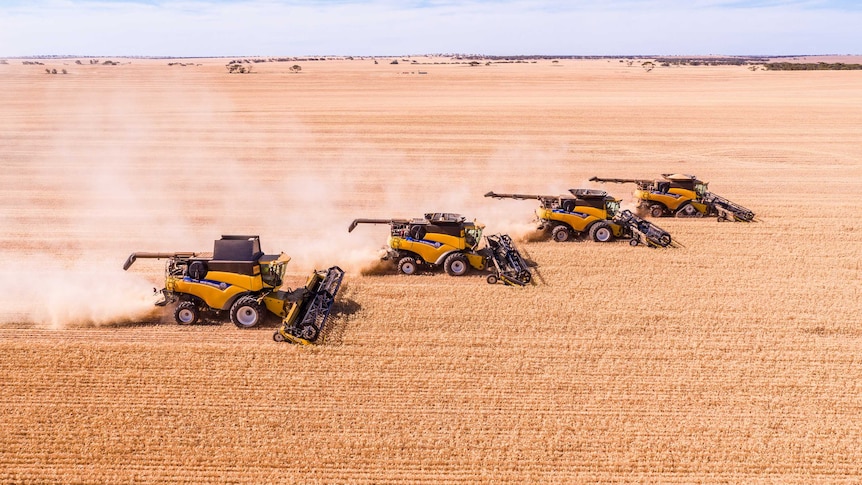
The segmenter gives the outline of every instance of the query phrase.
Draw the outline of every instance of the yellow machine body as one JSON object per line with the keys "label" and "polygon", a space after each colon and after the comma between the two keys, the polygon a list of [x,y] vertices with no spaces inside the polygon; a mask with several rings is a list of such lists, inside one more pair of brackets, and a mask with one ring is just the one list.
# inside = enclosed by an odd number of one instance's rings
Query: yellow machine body
{"label": "yellow machine body", "polygon": [[674,187],[665,192],[658,192],[645,189],[636,189],[633,194],[635,199],[643,201],[648,201],[661,203],[669,210],[673,212],[677,211],[682,205],[688,202],[701,214],[707,214],[709,209],[708,206],[698,201],[699,198],[695,191]]}
{"label": "yellow machine body", "polygon": [[562,223],[570,227],[573,231],[581,233],[588,231],[590,226],[594,223],[600,221],[606,221],[609,225],[615,237],[621,237],[623,233],[623,228],[617,224],[608,219],[608,214],[606,209],[602,209],[586,206],[576,206],[572,212],[565,211],[560,209],[552,209],[544,207],[540,207],[536,209],[536,216],[542,221],[554,221]]}
{"label": "yellow machine body", "polygon": [[449,254],[456,252],[464,253],[470,265],[477,270],[484,270],[486,266],[485,257],[474,252],[472,247],[467,244],[466,231],[475,230],[482,231],[478,227],[468,225],[461,229],[459,236],[453,235],[429,232],[420,240],[407,237],[390,236],[388,240],[389,247],[396,250],[410,252],[416,254],[425,262],[437,265],[441,265]]}
{"label": "yellow machine body", "polygon": [[188,277],[169,277],[166,281],[166,288],[170,291],[197,296],[207,303],[212,308],[223,310],[227,310],[237,295],[258,291],[264,288],[259,266],[255,266],[255,275],[251,276],[225,272],[215,271],[208,271],[205,279],[195,280]]}

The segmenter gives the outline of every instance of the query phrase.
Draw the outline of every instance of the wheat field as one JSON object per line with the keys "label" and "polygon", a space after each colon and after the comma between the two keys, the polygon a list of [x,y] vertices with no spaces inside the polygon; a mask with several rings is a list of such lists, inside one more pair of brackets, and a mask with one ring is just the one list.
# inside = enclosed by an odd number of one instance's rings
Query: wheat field
{"label": "wheat field", "polygon": [[[156,59],[117,59],[117,66],[50,58],[35,66],[12,60],[0,67],[0,353],[0,483],[315,483],[854,482],[862,479],[862,293],[862,231],[857,223],[862,185],[862,72],[755,72],[742,67],[660,67],[650,72],[616,59],[467,64],[452,58],[414,57],[395,65],[385,58],[252,63],[252,74],[228,74],[224,59],[200,59],[183,66]],[[260,234],[265,251],[289,253],[291,278],[300,281],[309,270],[337,264],[349,271],[320,346],[302,347],[272,342],[273,324],[242,331],[227,322],[180,327],[168,311],[153,311],[151,292],[161,281],[164,261],[140,261],[124,274],[121,263],[133,251],[207,251],[221,234]],[[685,247],[660,251],[616,243],[528,241],[534,202],[482,198],[487,191],[560,194],[573,187],[601,187],[629,203],[632,186],[589,184],[590,176],[651,178],[667,172],[695,173],[715,192],[756,211],[760,222],[750,224],[680,219],[655,220]],[[348,235],[348,222],[357,217],[417,217],[426,212],[457,212],[485,223],[487,233],[511,233],[533,267],[534,283],[522,289],[486,284],[483,276],[366,274],[388,233],[387,226],[362,226]],[[45,68],[67,69],[68,74],[46,75]]]}

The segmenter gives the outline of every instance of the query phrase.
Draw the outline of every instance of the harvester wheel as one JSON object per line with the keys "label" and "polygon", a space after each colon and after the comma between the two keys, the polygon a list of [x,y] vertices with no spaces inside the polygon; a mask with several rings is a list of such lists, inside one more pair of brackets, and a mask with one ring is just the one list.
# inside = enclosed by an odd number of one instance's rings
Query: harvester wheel
{"label": "harvester wheel", "polygon": [[492,284],[492,285],[497,283],[498,279],[496,275],[495,275],[492,274],[487,276],[486,280],[488,284]]}
{"label": "harvester wheel", "polygon": [[689,217],[696,217],[700,214],[694,206],[688,203],[678,209],[676,213],[676,217],[680,218]]}
{"label": "harvester wheel", "polygon": [[444,262],[444,270],[451,276],[461,276],[467,273],[469,266],[466,257],[461,253],[453,253],[446,258]]}
{"label": "harvester wheel", "polygon": [[231,308],[230,313],[231,320],[237,327],[244,328],[251,328],[258,324],[263,318],[262,310],[260,305],[254,297],[250,296],[245,296],[238,299]]}
{"label": "harvester wheel", "polygon": [[596,222],[590,229],[590,235],[594,242],[609,242],[613,237],[613,233],[610,227],[607,223],[603,222]]}
{"label": "harvester wheel", "polygon": [[634,247],[639,245],[639,241],[637,239],[633,238],[632,238],[629,242],[630,245]]}
{"label": "harvester wheel", "polygon": [[651,216],[656,218],[660,217],[664,214],[664,210],[661,206],[656,204],[649,207],[650,214]]}
{"label": "harvester wheel", "polygon": [[559,242],[563,242],[568,240],[570,236],[570,233],[567,227],[561,225],[554,228],[552,232],[552,237],[554,241]]}
{"label": "harvester wheel", "polygon": [[283,342],[286,340],[284,336],[282,335],[280,331],[276,331],[273,335],[273,340],[276,342]]}
{"label": "harvester wheel", "polygon": [[408,256],[400,259],[398,263],[398,267],[399,271],[406,275],[412,275],[416,273],[417,268],[417,264],[414,258]]}
{"label": "harvester wheel", "polygon": [[672,242],[671,236],[669,234],[665,234],[660,237],[660,243],[661,243],[663,247],[665,247],[669,246]]}
{"label": "harvester wheel", "polygon": [[191,301],[183,301],[177,305],[174,314],[175,319],[178,324],[185,325],[195,324],[199,319],[199,311],[196,304]]}

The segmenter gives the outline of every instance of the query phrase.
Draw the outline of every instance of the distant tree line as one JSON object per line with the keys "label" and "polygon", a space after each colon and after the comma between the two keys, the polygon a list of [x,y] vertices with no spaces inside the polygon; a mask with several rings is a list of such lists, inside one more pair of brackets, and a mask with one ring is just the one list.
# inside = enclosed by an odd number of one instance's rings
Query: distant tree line
{"label": "distant tree line", "polygon": [[862,70],[862,64],[830,63],[823,62],[815,63],[799,63],[780,62],[776,63],[768,63],[764,65],[767,70],[851,70]]}
{"label": "distant tree line", "polygon": [[738,66],[754,64],[760,64],[765,62],[769,59],[757,57],[717,57],[713,58],[707,57],[683,57],[661,58],[655,58],[655,62],[665,67],[671,65],[712,66],[731,65]]}

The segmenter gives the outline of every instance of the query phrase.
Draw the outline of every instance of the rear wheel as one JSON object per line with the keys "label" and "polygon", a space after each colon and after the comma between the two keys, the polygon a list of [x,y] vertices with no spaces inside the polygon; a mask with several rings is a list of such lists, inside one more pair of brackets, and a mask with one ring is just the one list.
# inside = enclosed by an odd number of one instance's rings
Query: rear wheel
{"label": "rear wheel", "polygon": [[467,273],[469,266],[466,257],[461,253],[453,253],[446,258],[444,262],[444,270],[451,276],[461,276]]}
{"label": "rear wheel", "polygon": [[175,319],[178,324],[185,325],[196,324],[199,319],[199,311],[196,304],[191,301],[183,301],[177,305],[174,314]]}
{"label": "rear wheel", "polygon": [[664,210],[662,206],[655,204],[657,205],[654,205],[650,206],[649,211],[651,216],[657,218],[663,216],[664,212]]}
{"label": "rear wheel", "polygon": [[570,233],[569,229],[565,226],[560,225],[554,228],[552,232],[552,237],[554,241],[558,242],[562,242],[567,241],[570,237]]}
{"label": "rear wheel", "polygon": [[258,324],[263,319],[262,309],[260,305],[254,297],[250,296],[245,296],[238,299],[232,306],[230,312],[231,321],[238,327],[243,328],[251,328]]}
{"label": "rear wheel", "polygon": [[398,268],[400,272],[406,275],[411,275],[415,274],[417,269],[417,265],[416,260],[412,257],[404,257],[399,260],[398,264]]}
{"label": "rear wheel", "polygon": [[613,237],[613,233],[610,227],[607,223],[603,222],[596,222],[590,229],[590,235],[594,242],[609,242]]}

